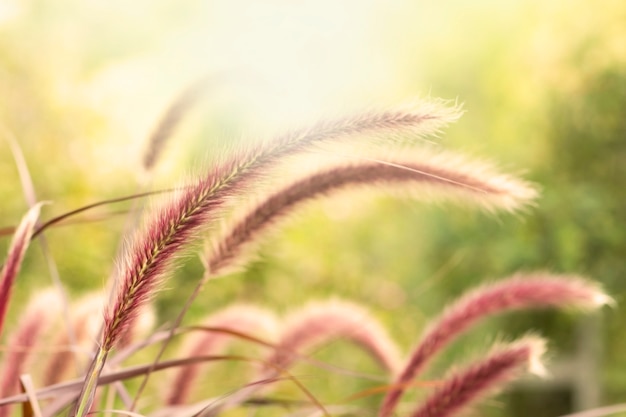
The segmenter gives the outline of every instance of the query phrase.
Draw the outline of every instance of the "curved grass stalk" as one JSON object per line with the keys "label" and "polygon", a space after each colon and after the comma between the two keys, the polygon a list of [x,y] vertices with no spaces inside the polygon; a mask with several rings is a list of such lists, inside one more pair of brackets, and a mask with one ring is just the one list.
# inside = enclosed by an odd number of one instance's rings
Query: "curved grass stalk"
{"label": "curved grass stalk", "polygon": [[3,326],[14,283],[21,267],[22,262],[30,241],[32,233],[39,217],[41,207],[43,203],[39,203],[32,206],[24,216],[16,230],[9,248],[7,258],[0,272],[0,335],[2,332]]}
{"label": "curved grass stalk", "polygon": [[323,345],[333,340],[341,339],[350,341],[369,353],[382,369],[391,374],[396,372],[400,363],[400,355],[397,347],[383,327],[363,308],[355,304],[344,301],[332,300],[331,301],[312,303],[298,311],[289,315],[281,335],[272,355],[266,361],[269,367],[264,372],[274,369],[286,369],[290,367],[301,352]]}
{"label": "curved grass stalk", "polygon": [[439,318],[434,320],[422,337],[420,342],[413,350],[402,372],[396,379],[393,385],[395,388],[389,391],[384,399],[379,413],[380,417],[388,417],[392,415],[402,395],[409,384],[435,355],[448,344],[482,319],[511,310],[550,307],[592,309],[610,303],[611,299],[597,288],[598,287],[575,276],[557,275],[538,273],[534,274],[519,274],[507,279],[475,289],[452,304]]}
{"label": "curved grass stalk", "polygon": [[102,358],[97,367],[92,366],[85,380],[85,389],[81,393],[75,409],[78,417],[83,417],[88,409],[96,385],[94,381],[98,378],[107,355],[100,351],[110,352],[134,319],[140,309],[154,294],[159,282],[181,249],[192,241],[195,234],[205,225],[216,218],[220,209],[230,197],[246,190],[255,179],[262,175],[266,168],[279,159],[304,150],[308,147],[319,143],[355,135],[393,133],[412,131],[420,133],[429,132],[444,125],[459,115],[457,111],[443,110],[438,113],[430,109],[422,112],[389,112],[344,119],[318,125],[312,130],[304,130],[285,135],[274,141],[256,146],[246,152],[232,156],[225,162],[212,169],[203,179],[181,191],[177,197],[159,211],[148,224],[145,231],[139,232],[118,264],[120,269],[118,285],[114,288],[113,301],[105,311],[104,331],[96,358]]}
{"label": "curved grass stalk", "polygon": [[464,410],[467,406],[485,396],[490,392],[500,388],[519,374],[523,367],[527,365],[531,372],[543,375],[543,368],[539,360],[545,349],[545,343],[542,339],[527,337],[509,345],[495,350],[480,361],[452,374],[444,379],[440,386],[415,410],[411,413],[411,417],[451,417]]}
{"label": "curved grass stalk", "polygon": [[[276,332],[276,319],[266,310],[251,306],[235,305],[213,314],[204,321],[205,326],[218,328],[253,335]],[[183,357],[190,357],[220,354],[233,339],[233,334],[224,332],[210,332],[201,334],[195,333],[188,336],[183,351]],[[199,375],[201,363],[179,368],[173,378],[165,403],[169,405],[185,404],[189,397],[195,381]]]}
{"label": "curved grass stalk", "polygon": [[[40,343],[43,336],[60,311],[60,307],[56,290],[49,289],[38,294],[30,301],[21,317],[19,324],[9,337],[6,352],[2,359],[0,370],[0,394],[4,397],[14,394],[19,386],[19,378],[27,366],[34,348]],[[0,417],[10,416],[11,405],[0,406]]]}
{"label": "curved grass stalk", "polygon": [[217,238],[213,238],[204,262],[209,274],[215,276],[230,272],[246,261],[246,256],[257,243],[282,220],[306,202],[349,188],[360,187],[383,190],[399,189],[419,199],[454,199],[491,209],[515,210],[531,203],[538,193],[525,182],[500,174],[496,174],[493,169],[485,164],[478,164],[447,153],[434,154],[422,152],[409,157],[397,157],[380,160],[343,161],[290,183],[259,202],[249,205]]}

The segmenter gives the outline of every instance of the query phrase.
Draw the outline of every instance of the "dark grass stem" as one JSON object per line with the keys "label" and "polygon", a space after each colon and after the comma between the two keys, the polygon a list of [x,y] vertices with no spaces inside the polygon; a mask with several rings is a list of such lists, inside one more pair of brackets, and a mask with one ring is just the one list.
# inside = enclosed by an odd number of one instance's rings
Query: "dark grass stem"
{"label": "dark grass stem", "polygon": [[134,200],[151,196],[174,192],[174,189],[165,189],[133,194],[127,196],[110,199],[100,201],[86,205],[62,214],[47,221],[38,226],[33,234],[33,238],[37,237],[45,230],[50,227],[66,220],[72,217],[95,208],[121,202]]}

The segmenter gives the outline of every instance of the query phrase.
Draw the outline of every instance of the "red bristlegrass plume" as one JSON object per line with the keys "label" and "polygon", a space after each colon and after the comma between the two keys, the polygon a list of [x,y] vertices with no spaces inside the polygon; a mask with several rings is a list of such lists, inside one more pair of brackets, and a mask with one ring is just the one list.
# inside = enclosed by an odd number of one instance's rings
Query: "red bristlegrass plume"
{"label": "red bristlegrass plume", "polygon": [[11,295],[12,288],[21,266],[24,256],[29,244],[33,230],[39,217],[40,210],[42,203],[39,203],[30,208],[24,216],[15,232],[9,248],[7,257],[5,263],[0,272],[0,334],[2,334],[3,326]]}
{"label": "red bristlegrass plume", "polygon": [[172,136],[180,123],[182,118],[195,104],[204,92],[208,85],[209,78],[202,78],[186,88],[166,110],[161,117],[150,136],[148,141],[148,145],[143,157],[143,167],[145,171],[149,171],[153,169],[162,152],[168,138]]}
{"label": "red bristlegrass plume", "polygon": [[216,218],[219,210],[230,197],[246,190],[253,180],[263,173],[263,169],[281,158],[305,149],[305,147],[333,139],[364,134],[396,134],[409,131],[423,133],[422,129],[429,132],[442,126],[457,117],[457,111],[447,109],[436,112],[429,108],[429,112],[390,112],[364,115],[321,124],[309,130],[297,131],[230,157],[227,161],[211,168],[209,173],[200,181],[179,191],[179,195],[157,213],[147,227],[134,240],[120,263],[120,284],[115,291],[117,295],[105,314],[105,328],[102,346],[104,350],[110,350],[133,318],[137,310],[153,293],[158,281],[181,248],[189,242],[202,225]]}
{"label": "red bristlegrass plume", "polygon": [[455,338],[467,330],[479,320],[510,310],[546,307],[571,307],[585,309],[592,309],[611,302],[610,298],[595,285],[576,276],[566,275],[554,275],[546,273],[535,273],[533,274],[518,274],[512,277],[477,289],[464,296],[447,308],[439,318],[434,320],[422,337],[420,342],[412,352],[402,372],[394,381],[393,388],[387,394],[383,401],[379,415],[383,417],[391,416],[407,386],[418,374],[430,359]]}
{"label": "red bristlegrass plume", "polygon": [[372,315],[361,306],[345,301],[335,300],[312,303],[298,311],[289,315],[272,355],[266,360],[267,366],[265,372],[275,373],[280,370],[289,368],[304,352],[338,339],[350,341],[360,348],[364,350],[386,371],[391,374],[396,372],[400,363],[400,355],[397,347],[386,331]]}
{"label": "red bristlegrass plume", "polygon": [[281,332],[270,356],[263,361],[265,365],[255,381],[206,409],[200,416],[214,416],[227,409],[243,402],[272,382],[295,363],[299,359],[303,358],[306,352],[336,340],[347,340],[364,350],[388,373],[396,372],[400,363],[400,355],[396,346],[386,331],[372,315],[362,307],[350,302],[335,299],[326,301],[311,303],[300,310],[290,314],[282,326]]}
{"label": "red bristlegrass plume", "polygon": [[495,349],[483,359],[446,377],[430,396],[418,407],[411,413],[411,417],[451,417],[462,411],[468,406],[496,390],[500,389],[508,382],[515,378],[526,366],[532,372],[542,375],[543,371],[540,358],[545,350],[545,342],[541,339],[533,337],[527,337],[512,343]]}
{"label": "red bristlegrass plume", "polygon": [[[203,326],[208,327],[233,331],[255,337],[266,336],[274,336],[277,324],[275,316],[262,308],[246,305],[234,305],[212,315],[203,322]],[[233,335],[225,332],[216,330],[202,333],[193,333],[188,336],[185,344],[181,350],[183,357],[195,357],[218,354],[223,351],[233,339]],[[202,364],[196,363],[178,368],[169,387],[166,402],[167,406],[187,403],[195,382],[203,368]]]}
{"label": "red bristlegrass plume", "polygon": [[382,190],[391,190],[398,188],[412,196],[425,199],[432,198],[458,199],[491,209],[515,210],[526,205],[536,197],[536,191],[525,182],[497,173],[486,164],[479,164],[445,152],[433,153],[422,152],[404,152],[402,157],[394,156],[379,160],[365,159],[343,160],[291,181],[275,192],[256,203],[250,204],[238,216],[235,220],[231,220],[220,235],[213,240],[204,263],[211,276],[227,273],[244,262],[252,247],[275,225],[305,202],[345,189],[365,186]]}
{"label": "red bristlegrass plume", "polygon": [[[29,359],[33,356],[35,348],[43,346],[42,338],[54,320],[58,318],[61,306],[58,300],[58,295],[54,289],[42,291],[31,299],[21,316],[17,326],[9,337],[0,367],[0,395],[6,397],[16,393],[18,389],[20,375],[28,369]],[[10,414],[11,404],[0,406],[0,417],[4,417]]]}
{"label": "red bristlegrass plume", "polygon": [[[43,369],[43,385],[50,385],[61,381],[68,375],[75,356],[79,356],[78,364],[85,366],[93,348],[93,340],[97,339],[102,319],[102,307],[106,304],[102,292],[97,293],[87,294],[70,307],[72,331],[75,337],[76,347],[70,346],[67,333],[59,332],[53,344],[58,350],[49,356]],[[125,334],[124,339],[119,343],[123,346],[127,346],[133,341],[153,330],[155,319],[155,313],[153,308],[145,308],[131,330]]]}
{"label": "red bristlegrass plume", "polygon": [[358,135],[393,135],[403,133],[427,134],[437,130],[459,116],[457,109],[436,109],[431,106],[411,112],[405,111],[387,112],[363,115],[320,124],[313,128],[294,132],[280,137],[273,141],[254,146],[250,150],[231,156],[229,160],[212,168],[204,178],[192,185],[180,190],[179,195],[157,212],[143,231],[138,232],[118,265],[120,270],[112,302],[105,311],[104,328],[100,346],[86,376],[86,380],[74,413],[81,417],[88,411],[96,386],[96,382],[108,354],[138,314],[139,310],[154,294],[160,280],[182,248],[193,240],[194,235],[205,225],[218,217],[220,209],[231,196],[244,192],[257,179],[263,175],[263,171],[281,158],[304,150],[313,145]]}

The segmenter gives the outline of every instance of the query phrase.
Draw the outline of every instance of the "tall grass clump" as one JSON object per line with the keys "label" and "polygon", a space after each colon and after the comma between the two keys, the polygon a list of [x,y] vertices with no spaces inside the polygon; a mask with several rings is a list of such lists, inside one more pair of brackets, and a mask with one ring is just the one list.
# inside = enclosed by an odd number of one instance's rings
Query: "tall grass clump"
{"label": "tall grass clump", "polygon": [[[398,402],[432,358],[480,320],[515,309],[578,307],[587,310],[611,301],[594,285],[579,277],[541,273],[520,274],[479,288],[451,304],[430,326],[406,358],[383,326],[364,307],[345,301],[318,302],[280,319],[266,309],[236,304],[214,313],[198,326],[181,327],[182,320],[202,288],[212,279],[245,267],[259,243],[305,205],[347,190],[390,193],[425,201],[449,201],[486,210],[517,212],[533,204],[538,192],[527,182],[499,172],[492,165],[424,146],[421,139],[438,133],[461,115],[459,109],[438,102],[379,112],[369,112],[328,121],[262,141],[241,145],[218,157],[186,183],[168,192],[149,210],[135,209],[131,216],[142,214],[140,226],[130,221],[115,263],[109,297],[98,298],[102,311],[74,309],[76,315],[66,323],[82,347],[87,336],[96,342],[77,378],[71,380],[68,365],[76,353],[71,347],[50,354],[41,371],[29,370],[12,340],[20,341],[22,349],[30,349],[45,333],[30,327],[54,319],[54,315],[31,322],[29,310],[25,310],[3,357],[1,415],[7,415],[13,403],[43,403],[42,415],[53,416],[66,412],[79,417],[116,405],[120,414],[137,415],[145,385],[154,373],[169,369],[173,377],[161,381],[162,401],[149,407],[153,415],[214,416],[234,407],[259,403],[281,380],[295,385],[308,399],[298,404],[304,411],[333,414],[289,369],[301,361],[324,367],[308,355],[315,349],[343,338],[367,353],[386,376],[386,382],[375,391],[384,393],[379,415],[389,417],[399,412]],[[545,342],[536,337],[526,337],[500,347],[443,378],[414,409],[413,416],[451,416],[515,378],[529,364],[536,371]],[[177,316],[142,340],[135,336],[139,318],[146,315],[149,304],[173,274],[178,259],[200,245],[205,242],[201,257],[205,268]],[[0,330],[29,240],[70,216],[115,200],[106,200],[51,219],[36,227],[40,206],[35,204],[15,231],[0,282]],[[151,136],[142,167],[149,174],[162,155],[165,143],[206,85],[204,80],[186,90],[164,115]],[[243,378],[240,389],[220,397],[197,400],[199,380],[213,371],[206,364],[219,361],[248,363],[253,369],[247,382]],[[29,372],[39,378],[42,387],[33,394],[16,394],[21,374]],[[259,347],[262,353],[257,356],[229,354],[227,347],[234,338]],[[132,367],[123,364],[128,357],[152,355],[146,364]],[[133,393],[123,382],[138,376],[142,381]],[[51,337],[56,345],[71,344],[63,333]],[[174,351],[179,340],[183,339],[178,358],[165,357],[166,351]],[[141,188],[133,198],[162,192]],[[98,386],[110,386],[105,398]],[[276,173],[298,166],[286,176]],[[33,340],[18,335],[27,333]]]}

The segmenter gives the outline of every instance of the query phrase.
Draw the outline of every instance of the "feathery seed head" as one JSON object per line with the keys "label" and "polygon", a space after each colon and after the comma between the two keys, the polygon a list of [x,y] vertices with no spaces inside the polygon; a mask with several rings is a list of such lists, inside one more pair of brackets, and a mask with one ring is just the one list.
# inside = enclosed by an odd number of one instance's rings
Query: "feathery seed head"
{"label": "feathery seed head", "polygon": [[[230,330],[257,337],[269,335],[272,339],[277,331],[277,322],[275,316],[266,310],[250,305],[233,305],[211,315],[203,322],[203,326]],[[186,339],[184,345],[181,349],[183,357],[195,357],[218,354],[225,350],[229,342],[233,340],[233,335],[217,331],[210,331],[201,333],[191,333]],[[201,371],[202,364],[197,363],[179,368],[176,372],[165,402],[169,405],[183,404],[187,402],[196,381]]]}
{"label": "feathery seed head", "polygon": [[393,373],[398,369],[399,359],[399,354],[396,346],[382,326],[362,307],[348,302],[336,300],[312,303],[288,317],[274,353],[268,362],[282,368],[289,367],[299,353],[338,338],[349,340],[368,352],[388,372]]}
{"label": "feathery seed head", "polygon": [[483,359],[461,370],[452,373],[444,379],[440,386],[412,413],[412,417],[451,417],[462,411],[468,406],[494,391],[500,389],[519,374],[525,365],[535,370],[543,368],[539,359],[545,348],[545,344],[542,340],[535,337],[527,337],[510,344],[494,349]]}
{"label": "feathery seed head", "polygon": [[[36,294],[27,305],[17,326],[13,331],[8,340],[6,353],[2,359],[2,364],[0,368],[0,394],[5,397],[15,393],[19,385],[19,377],[27,367],[29,362],[33,355],[35,347],[39,344],[52,322],[57,318],[61,307],[58,295],[54,289],[47,289]],[[10,414],[10,405],[0,406],[0,417],[4,417]]]}
{"label": "feathery seed head", "polygon": [[0,334],[1,334],[11,295],[13,285],[21,267],[22,262],[30,241],[33,230],[39,217],[41,206],[46,203],[40,203],[33,205],[24,216],[15,232],[9,247],[8,254],[5,262],[0,271]]}
{"label": "feathery seed head", "polygon": [[467,201],[492,210],[496,208],[512,210],[528,205],[536,195],[535,190],[523,182],[506,176],[493,174],[487,165],[474,163],[446,153],[404,152],[402,157],[396,155],[380,159],[362,157],[355,160],[333,159],[322,167],[317,166],[294,179],[284,180],[282,188],[257,202],[248,203],[212,242],[205,263],[210,274],[217,275],[232,271],[246,260],[246,256],[265,234],[304,203],[349,188],[367,188],[386,191],[399,189],[405,193],[420,199],[430,199],[434,198]]}
{"label": "feathery seed head", "polygon": [[434,356],[454,339],[462,334],[480,320],[503,312],[521,309],[553,307],[565,308],[572,307],[590,309],[599,307],[598,301],[605,302],[608,297],[598,290],[597,286],[576,276],[536,273],[534,274],[517,274],[510,278],[477,288],[461,298],[448,307],[441,316],[433,321],[412,353],[403,370],[396,381],[397,388],[389,391],[384,400],[380,413],[381,417],[388,417],[393,412],[404,390],[403,386],[415,378],[418,374]]}
{"label": "feathery seed head", "polygon": [[136,314],[158,287],[158,282],[171,264],[175,255],[192,240],[195,233],[204,225],[218,217],[219,210],[232,195],[243,192],[273,163],[282,158],[300,152],[315,144],[366,134],[419,131],[424,126],[443,125],[450,120],[449,112],[434,113],[419,109],[412,113],[400,111],[361,115],[322,123],[312,128],[293,132],[279,137],[274,141],[255,145],[246,152],[235,155],[225,162],[214,168],[204,178],[193,185],[182,190],[178,197],[158,212],[148,225],[134,240],[121,263],[120,281],[117,288],[114,304],[105,312],[105,329],[102,345],[104,350],[110,350],[117,342]]}

